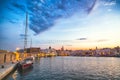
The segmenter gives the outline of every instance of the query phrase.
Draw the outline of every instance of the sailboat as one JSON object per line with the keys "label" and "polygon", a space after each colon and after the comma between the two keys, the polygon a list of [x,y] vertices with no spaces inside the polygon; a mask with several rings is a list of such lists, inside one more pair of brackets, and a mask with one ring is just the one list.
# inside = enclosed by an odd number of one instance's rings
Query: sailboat
{"label": "sailboat", "polygon": [[[24,70],[29,68],[33,66],[33,63],[34,57],[32,56],[30,57],[25,58],[22,62],[19,63],[18,68],[20,70]],[[26,49],[27,45],[27,35],[28,21],[28,13],[26,13],[26,23],[25,32],[24,45],[24,55],[27,51],[27,47]]]}

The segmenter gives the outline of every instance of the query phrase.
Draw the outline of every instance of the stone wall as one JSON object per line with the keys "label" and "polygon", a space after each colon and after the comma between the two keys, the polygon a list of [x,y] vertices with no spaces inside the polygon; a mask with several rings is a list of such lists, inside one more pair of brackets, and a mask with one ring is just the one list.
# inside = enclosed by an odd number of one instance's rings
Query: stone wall
{"label": "stone wall", "polygon": [[38,57],[38,54],[39,54],[39,57],[42,57],[46,55],[43,53],[25,53],[27,54],[23,53],[25,54],[21,53],[5,52],[2,52],[4,53],[0,53],[0,65],[7,63],[9,63],[13,61],[18,61],[16,60],[20,61],[23,60],[28,57],[33,56]]}
{"label": "stone wall", "polygon": [[0,64],[3,64],[4,62],[4,57],[5,53],[0,53]]}
{"label": "stone wall", "polygon": [[0,53],[0,64],[8,63],[14,61],[15,59],[15,54],[14,54],[11,52],[7,52],[5,53]]}

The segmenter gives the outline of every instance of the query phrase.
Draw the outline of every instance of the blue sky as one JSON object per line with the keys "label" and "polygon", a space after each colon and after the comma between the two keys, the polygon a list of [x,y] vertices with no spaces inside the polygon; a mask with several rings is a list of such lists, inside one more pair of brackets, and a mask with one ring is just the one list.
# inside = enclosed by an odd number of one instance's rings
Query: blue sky
{"label": "blue sky", "polygon": [[28,43],[27,47],[30,47],[30,42],[32,38],[32,46],[35,47],[48,48],[48,46],[52,46],[53,48],[60,49],[62,45],[66,48],[71,49],[85,49],[94,48],[98,45],[98,48],[119,46],[120,44],[120,36],[119,38],[120,30],[120,23],[119,25],[120,17],[120,1],[118,0],[31,0],[16,0],[18,1],[10,0],[2,0],[4,1],[0,1],[0,12],[1,10],[0,19],[0,26],[1,30],[0,35],[0,49],[10,50],[14,51],[17,48],[23,48],[24,44],[24,40],[25,22],[26,10],[28,13],[28,17],[29,15],[28,21],[29,25],[28,32]]}

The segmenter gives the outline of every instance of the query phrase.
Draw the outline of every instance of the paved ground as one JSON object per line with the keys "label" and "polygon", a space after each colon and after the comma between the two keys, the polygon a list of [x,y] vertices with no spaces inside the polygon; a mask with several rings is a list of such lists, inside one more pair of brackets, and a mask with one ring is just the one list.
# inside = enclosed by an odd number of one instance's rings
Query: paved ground
{"label": "paved ground", "polygon": [[11,64],[13,63],[7,63],[3,65],[5,66],[4,67],[3,69],[1,64],[0,67],[0,80],[1,78],[1,77],[7,74],[8,74],[8,73],[16,64],[17,63]]}

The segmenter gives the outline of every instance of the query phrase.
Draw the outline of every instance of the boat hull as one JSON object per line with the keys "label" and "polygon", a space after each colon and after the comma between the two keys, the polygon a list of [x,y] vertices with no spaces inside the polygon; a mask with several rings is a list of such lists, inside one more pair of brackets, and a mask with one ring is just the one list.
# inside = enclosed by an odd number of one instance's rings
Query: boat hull
{"label": "boat hull", "polygon": [[32,58],[28,58],[24,60],[20,63],[19,62],[18,69],[24,70],[25,69],[29,69],[27,68],[33,67],[33,59]]}
{"label": "boat hull", "polygon": [[18,67],[19,70],[23,70],[27,69],[31,67],[33,67],[33,63],[28,63],[30,64],[19,64]]}

